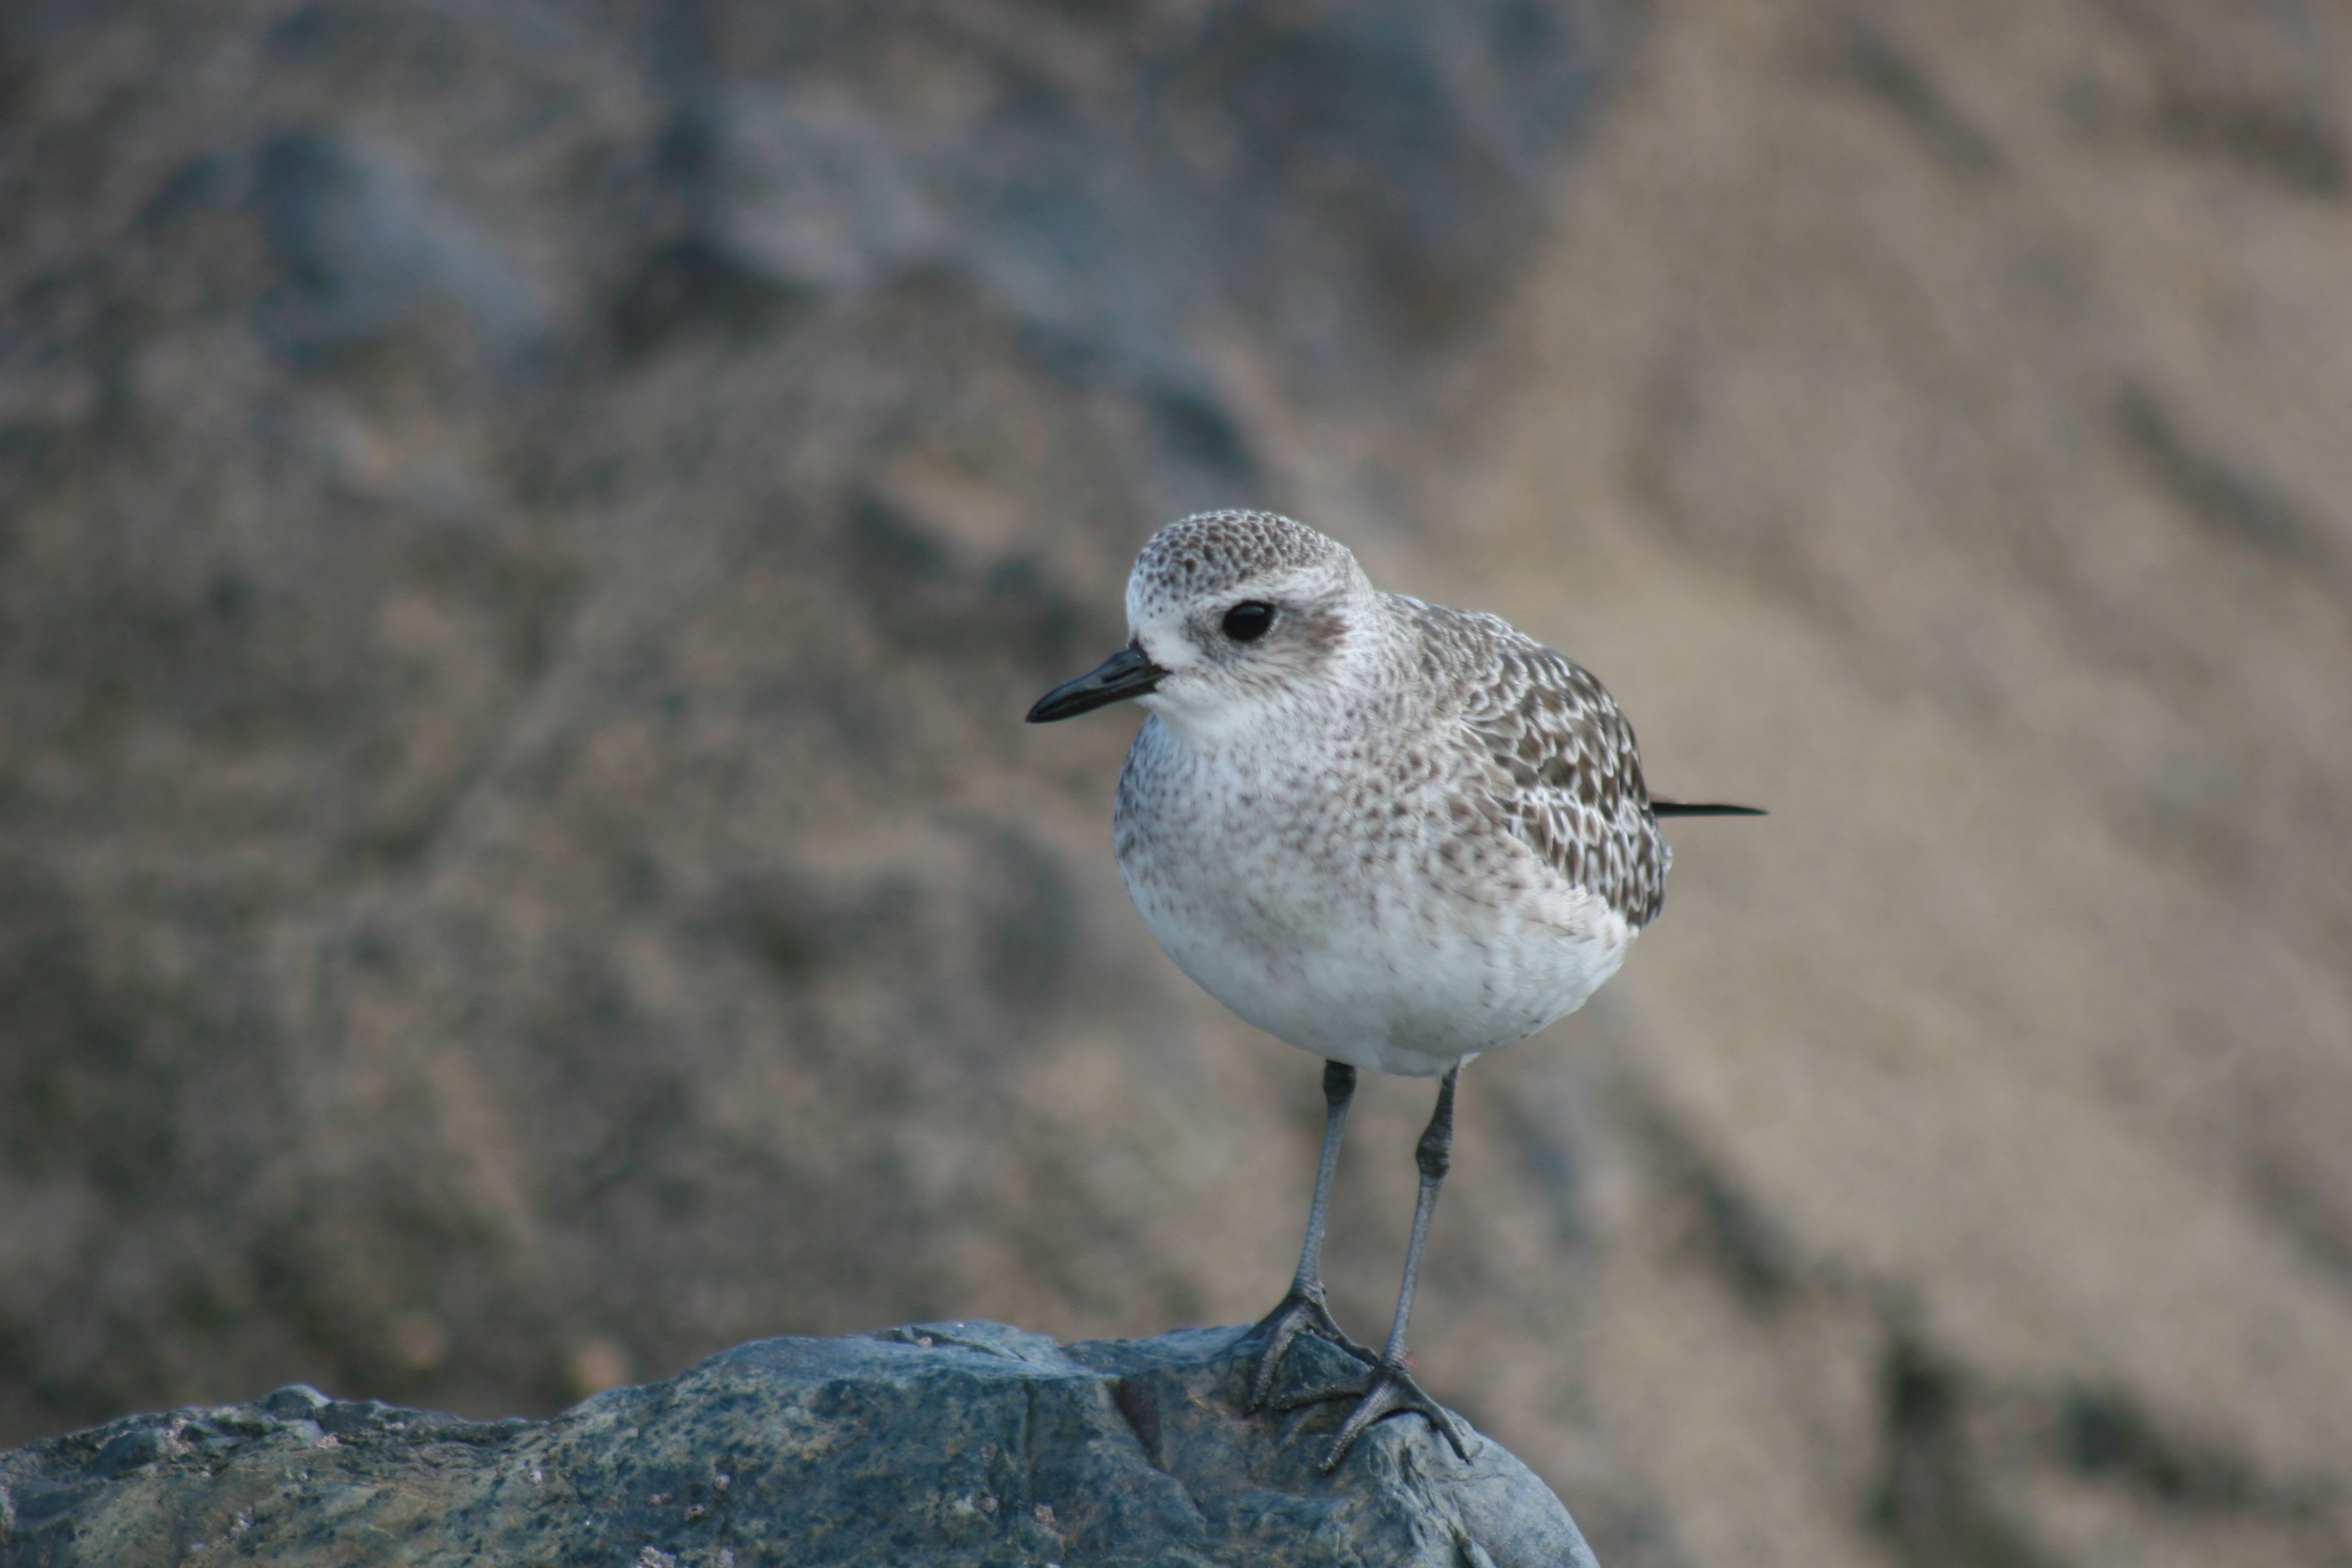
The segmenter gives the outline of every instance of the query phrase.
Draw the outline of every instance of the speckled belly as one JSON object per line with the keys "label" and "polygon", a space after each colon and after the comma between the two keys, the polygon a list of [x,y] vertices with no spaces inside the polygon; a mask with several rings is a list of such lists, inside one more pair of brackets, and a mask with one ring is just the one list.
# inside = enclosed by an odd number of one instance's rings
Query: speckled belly
{"label": "speckled belly", "polygon": [[1301,1049],[1376,1071],[1433,1077],[1460,1059],[1522,1038],[1579,1005],[1620,963],[1633,932],[1601,901],[1543,875],[1525,877],[1500,897],[1469,898],[1455,890],[1435,841],[1401,833],[1388,816],[1388,841],[1364,853],[1370,830],[1344,855],[1319,856],[1302,843],[1295,817],[1281,813],[1150,816],[1150,804],[1123,794],[1118,847],[1128,889],[1156,940],[1182,970],[1238,1016]]}

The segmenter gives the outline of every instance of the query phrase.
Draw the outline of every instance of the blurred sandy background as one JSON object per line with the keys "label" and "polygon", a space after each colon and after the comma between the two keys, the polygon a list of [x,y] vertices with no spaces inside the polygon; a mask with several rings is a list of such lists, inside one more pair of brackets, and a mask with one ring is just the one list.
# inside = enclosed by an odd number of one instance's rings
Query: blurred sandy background
{"label": "blurred sandy background", "polygon": [[[1106,819],[1128,717],[1027,729],[1025,703],[1117,646],[1125,566],[1150,528],[1198,505],[1271,505],[1349,540],[1383,584],[1500,611],[1598,670],[1634,717],[1660,793],[1767,803],[1763,823],[1681,823],[1667,915],[1586,1012],[1473,1070],[1415,1333],[1427,1381],[1559,1487],[1612,1565],[2346,1564],[2352,1542],[2352,13],[2329,3],[1578,5],[1566,0],[951,0],[890,5],[714,0],[15,0],[0,11],[0,1444],[142,1406],[251,1396],[287,1381],[481,1414],[541,1411],[749,1337],[980,1315],[1075,1337],[1256,1317],[1287,1278],[1320,1117],[1315,1063],[1232,1022],[1158,956],[1118,888]],[[1343,1165],[1330,1268],[1341,1318],[1376,1335],[1394,1290],[1426,1084],[1370,1084]]]}

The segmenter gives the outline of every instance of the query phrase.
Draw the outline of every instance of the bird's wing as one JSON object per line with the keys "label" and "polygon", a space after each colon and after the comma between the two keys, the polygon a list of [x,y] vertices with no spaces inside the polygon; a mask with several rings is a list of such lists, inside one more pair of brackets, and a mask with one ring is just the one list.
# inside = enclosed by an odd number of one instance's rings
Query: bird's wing
{"label": "bird's wing", "polygon": [[1469,682],[1461,720],[1509,782],[1496,801],[1510,828],[1571,884],[1599,895],[1637,929],[1659,913],[1670,853],[1652,819],[1633,729],[1597,678],[1562,655],[1521,636],[1493,617],[1481,617],[1503,635],[1480,639],[1491,649],[1483,673]]}

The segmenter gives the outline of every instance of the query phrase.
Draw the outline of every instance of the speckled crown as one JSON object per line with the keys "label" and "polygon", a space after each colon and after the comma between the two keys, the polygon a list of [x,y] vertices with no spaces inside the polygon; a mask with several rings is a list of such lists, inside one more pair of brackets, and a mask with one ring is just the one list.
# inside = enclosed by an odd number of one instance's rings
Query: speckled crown
{"label": "speckled crown", "polygon": [[1183,603],[1216,594],[1222,588],[1286,569],[1332,568],[1351,574],[1359,571],[1351,552],[1334,540],[1286,517],[1256,510],[1223,510],[1195,514],[1163,527],[1149,540],[1137,558],[1127,594],[1129,617],[1139,622],[1175,603]]}

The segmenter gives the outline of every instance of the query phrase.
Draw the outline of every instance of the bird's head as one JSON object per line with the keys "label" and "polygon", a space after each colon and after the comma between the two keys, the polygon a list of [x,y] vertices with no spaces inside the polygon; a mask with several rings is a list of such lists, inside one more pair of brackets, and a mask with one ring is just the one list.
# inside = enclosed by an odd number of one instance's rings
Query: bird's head
{"label": "bird's head", "polygon": [[1280,516],[1256,511],[1218,511],[1187,518],[1162,529],[1145,544],[1130,575],[1126,595],[1130,643],[1101,666],[1045,695],[1028,714],[1033,722],[1063,719],[1121,700],[1135,699],[1181,733],[1207,736],[1240,727],[1330,680],[1349,652],[1351,633],[1377,612],[1376,593],[1349,551],[1331,539]]}

